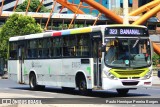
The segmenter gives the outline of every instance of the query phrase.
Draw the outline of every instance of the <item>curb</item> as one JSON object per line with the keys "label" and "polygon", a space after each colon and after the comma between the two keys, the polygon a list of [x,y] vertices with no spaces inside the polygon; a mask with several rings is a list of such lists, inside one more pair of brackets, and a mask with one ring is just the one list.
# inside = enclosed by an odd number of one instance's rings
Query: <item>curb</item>
{"label": "curb", "polygon": [[152,84],[152,86],[160,86],[160,84]]}
{"label": "curb", "polygon": [[8,77],[4,76],[0,76],[0,79],[8,79]]}
{"label": "curb", "polygon": [[8,77],[3,77],[0,79],[8,79]]}

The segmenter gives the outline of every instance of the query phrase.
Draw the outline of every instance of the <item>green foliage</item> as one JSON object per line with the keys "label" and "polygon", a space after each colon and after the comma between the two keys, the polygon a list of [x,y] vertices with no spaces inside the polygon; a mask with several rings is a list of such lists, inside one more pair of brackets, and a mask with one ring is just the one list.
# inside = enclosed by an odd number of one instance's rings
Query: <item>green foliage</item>
{"label": "green foliage", "polygon": [[10,16],[6,22],[2,27],[0,31],[0,57],[6,58],[7,56],[6,51],[7,53],[8,45],[8,39],[13,36],[18,36],[31,34],[35,33],[39,33],[43,31],[40,25],[36,23],[35,19],[29,16],[25,16],[17,14],[12,14],[14,15]]}
{"label": "green foliage", "polygon": [[153,65],[157,66],[159,64],[160,56],[159,54],[158,56],[155,52],[152,57]]}
{"label": "green foliage", "polygon": [[[29,12],[36,12],[37,9],[40,3],[40,1],[38,0],[31,0],[30,5],[28,11]],[[28,0],[26,0],[16,8],[16,12],[25,12],[28,4]],[[45,5],[41,5],[41,9],[40,7],[39,12],[49,12],[51,11],[43,6]]]}

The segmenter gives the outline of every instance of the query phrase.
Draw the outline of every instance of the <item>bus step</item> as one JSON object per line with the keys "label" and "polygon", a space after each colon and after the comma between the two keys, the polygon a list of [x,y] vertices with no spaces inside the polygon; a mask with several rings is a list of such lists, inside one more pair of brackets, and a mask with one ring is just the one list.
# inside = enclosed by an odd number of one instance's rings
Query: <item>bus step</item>
{"label": "bus step", "polygon": [[102,87],[93,87],[93,90],[102,90]]}

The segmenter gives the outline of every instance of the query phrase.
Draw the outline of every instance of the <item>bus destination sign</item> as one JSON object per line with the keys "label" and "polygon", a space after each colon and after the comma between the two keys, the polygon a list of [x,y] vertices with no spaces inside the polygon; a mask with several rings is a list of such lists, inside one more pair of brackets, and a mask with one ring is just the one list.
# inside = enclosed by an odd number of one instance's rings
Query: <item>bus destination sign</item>
{"label": "bus destination sign", "polygon": [[147,34],[148,34],[146,29],[144,28],[135,28],[129,27],[131,28],[127,27],[122,27],[124,28],[120,27],[116,27],[112,28],[114,27],[110,28],[112,27],[107,27],[105,32],[106,36],[147,36]]}

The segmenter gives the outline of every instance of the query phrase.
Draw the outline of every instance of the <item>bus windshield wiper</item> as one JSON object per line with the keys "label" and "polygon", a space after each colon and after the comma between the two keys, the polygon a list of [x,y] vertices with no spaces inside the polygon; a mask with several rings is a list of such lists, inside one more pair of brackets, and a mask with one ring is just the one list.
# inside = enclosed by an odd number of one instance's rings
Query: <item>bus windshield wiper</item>
{"label": "bus windshield wiper", "polygon": [[140,39],[139,37],[134,44],[132,48],[136,48],[135,47],[139,41]]}

